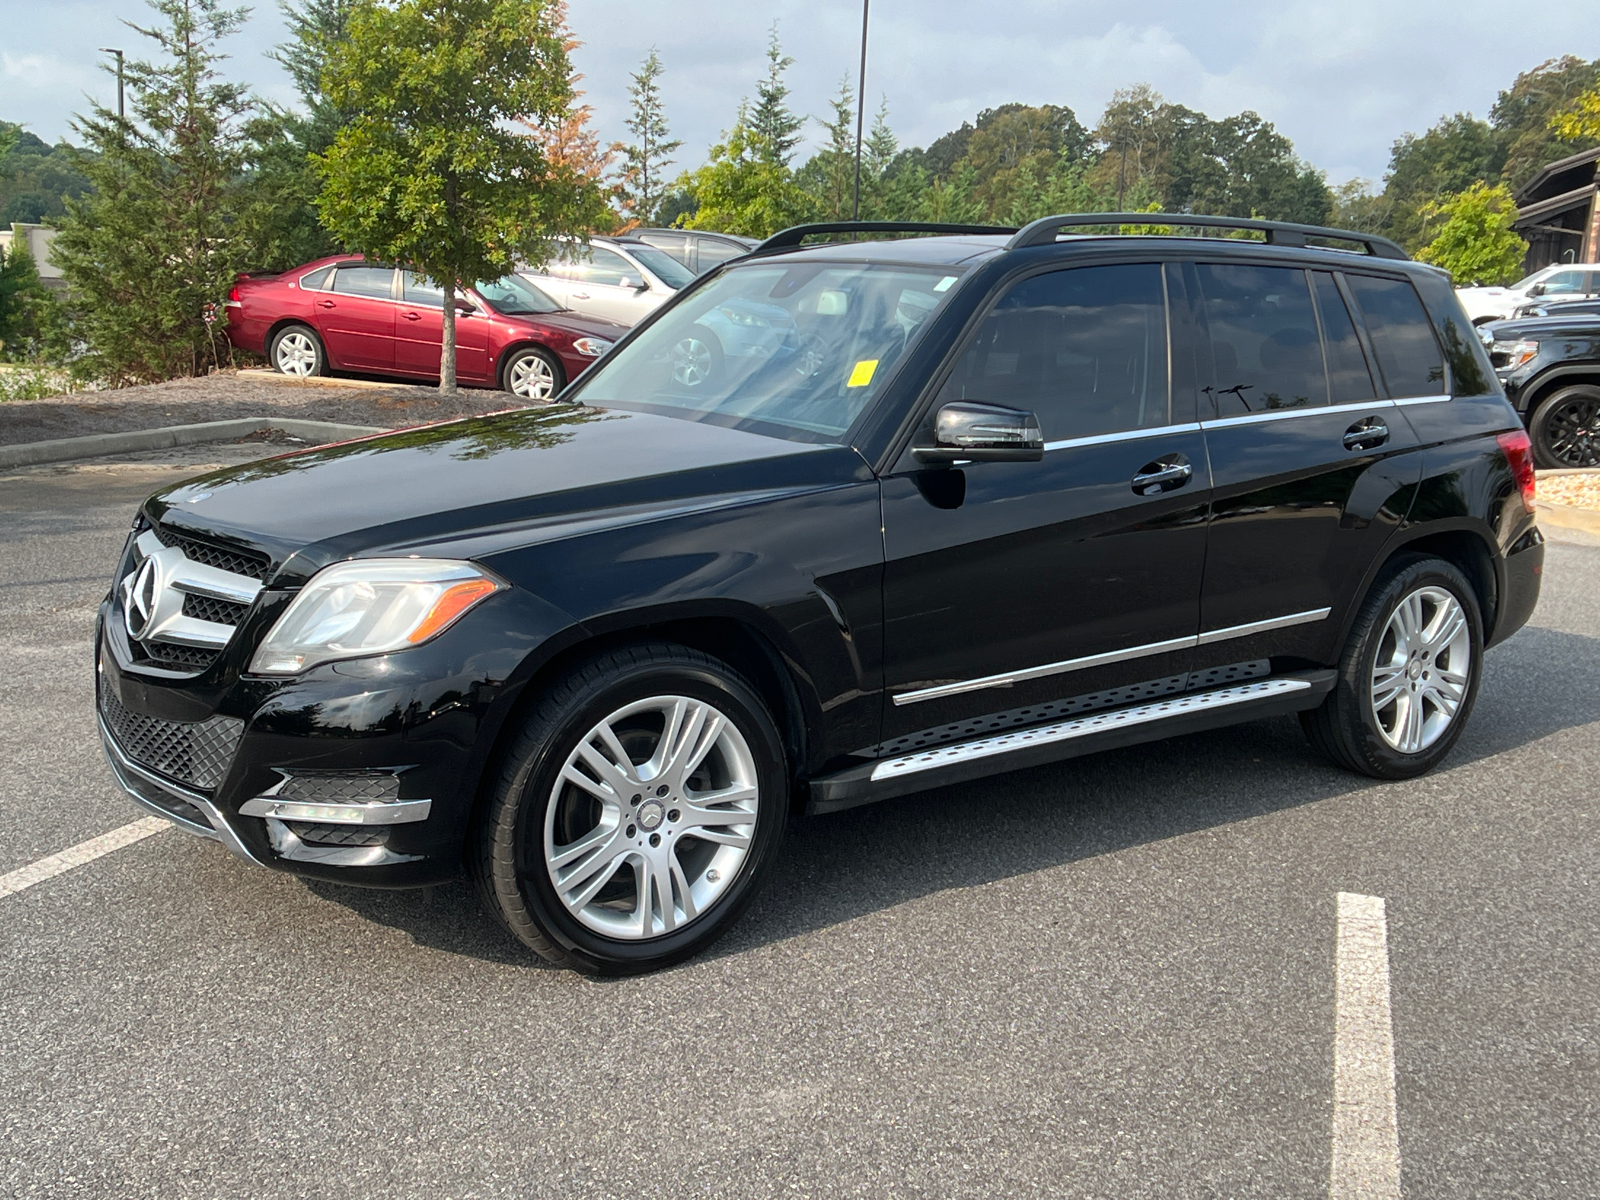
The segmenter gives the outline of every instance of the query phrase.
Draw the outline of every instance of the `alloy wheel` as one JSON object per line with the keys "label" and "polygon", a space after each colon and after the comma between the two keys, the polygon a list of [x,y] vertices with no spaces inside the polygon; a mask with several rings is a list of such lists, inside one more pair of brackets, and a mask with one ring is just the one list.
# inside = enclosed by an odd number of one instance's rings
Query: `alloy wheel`
{"label": "alloy wheel", "polygon": [[1453,721],[1467,693],[1471,668],[1472,645],[1468,617],[1459,601],[1447,589],[1427,585],[1406,595],[1390,615],[1373,665],[1371,680],[1371,705],[1380,736],[1392,748],[1404,754],[1418,754],[1437,742]]}
{"label": "alloy wheel", "polygon": [[1600,464],[1600,399],[1587,396],[1574,396],[1557,402],[1545,419],[1545,437],[1550,454],[1568,467],[1592,467]]}
{"label": "alloy wheel", "polygon": [[709,703],[680,695],[662,695],[626,704],[593,726],[570,752],[552,789],[543,832],[544,865],[557,896],[570,915],[595,933],[623,940],[643,940],[671,933],[706,914],[729,889],[745,862],[754,838],[761,797],[755,758],[743,734],[729,718]]}
{"label": "alloy wheel", "polygon": [[519,396],[530,399],[541,400],[550,398],[556,390],[555,375],[549,363],[540,355],[530,354],[513,362],[509,375],[510,391]]}
{"label": "alloy wheel", "polygon": [[702,385],[710,378],[713,359],[710,347],[702,340],[692,337],[686,337],[673,347],[671,353],[673,378],[679,385],[691,387]]}
{"label": "alloy wheel", "polygon": [[307,377],[315,374],[317,363],[317,348],[310,335],[293,330],[280,338],[276,350],[275,361],[278,368],[283,374]]}

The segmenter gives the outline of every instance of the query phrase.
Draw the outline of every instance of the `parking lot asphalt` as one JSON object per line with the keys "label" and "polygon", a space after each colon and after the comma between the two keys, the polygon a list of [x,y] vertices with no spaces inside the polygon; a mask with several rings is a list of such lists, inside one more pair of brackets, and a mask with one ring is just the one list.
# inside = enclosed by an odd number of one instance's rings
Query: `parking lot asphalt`
{"label": "parking lot asphalt", "polygon": [[[708,955],[653,977],[601,982],[543,966],[489,921],[464,885],[388,894],[306,882],[237,862],[219,846],[167,829],[0,900],[0,1196],[264,1197],[1328,1197],[1334,1077],[1336,896],[1346,891],[1386,901],[1402,1187],[1406,1197],[1600,1196],[1600,839],[1593,782],[1600,770],[1600,547],[1551,543],[1543,601],[1531,626],[1491,654],[1472,724],[1440,771],[1410,784],[1376,784],[1314,760],[1293,720],[1273,720],[1050,766],[795,824],[771,885],[737,929]],[[194,467],[147,462],[0,475],[0,599],[10,671],[0,702],[0,876],[138,820],[101,763],[92,717],[91,621],[136,501]]]}

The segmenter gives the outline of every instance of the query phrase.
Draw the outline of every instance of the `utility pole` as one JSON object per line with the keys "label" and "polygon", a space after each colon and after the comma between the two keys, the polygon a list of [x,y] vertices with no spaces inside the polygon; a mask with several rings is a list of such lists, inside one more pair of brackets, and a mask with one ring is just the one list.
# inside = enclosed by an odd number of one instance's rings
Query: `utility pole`
{"label": "utility pole", "polygon": [[101,52],[109,53],[115,55],[117,64],[116,70],[117,80],[117,114],[120,119],[125,119],[124,65],[124,53],[121,49],[101,48]]}
{"label": "utility pole", "polygon": [[855,175],[853,220],[860,220],[860,205],[865,89],[865,74],[867,61],[868,25],[870,0],[863,0],[863,15],[861,45],[861,56],[858,95],[858,113],[855,155]]}

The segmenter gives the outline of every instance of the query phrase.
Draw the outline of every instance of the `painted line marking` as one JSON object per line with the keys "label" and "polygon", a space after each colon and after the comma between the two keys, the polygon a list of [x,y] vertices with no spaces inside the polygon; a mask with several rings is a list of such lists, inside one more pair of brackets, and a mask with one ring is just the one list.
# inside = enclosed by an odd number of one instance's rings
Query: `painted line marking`
{"label": "painted line marking", "polygon": [[1337,897],[1334,1095],[1330,1200],[1400,1200],[1400,1171],[1385,899],[1378,897],[1340,892]]}
{"label": "painted line marking", "polygon": [[172,827],[171,823],[158,817],[146,817],[0,876],[0,899],[20,892]]}

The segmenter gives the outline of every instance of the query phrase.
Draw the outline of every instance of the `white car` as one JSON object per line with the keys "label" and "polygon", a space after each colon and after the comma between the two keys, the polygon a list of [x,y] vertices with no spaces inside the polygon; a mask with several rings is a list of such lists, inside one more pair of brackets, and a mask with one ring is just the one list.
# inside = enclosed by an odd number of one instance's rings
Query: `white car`
{"label": "white car", "polygon": [[595,238],[584,244],[575,240],[562,240],[549,263],[521,268],[519,273],[565,307],[581,315],[604,318],[631,326],[642,319],[695,277],[690,270],[662,250],[630,238]]}
{"label": "white car", "polygon": [[1475,324],[1513,317],[1518,306],[1543,296],[1577,299],[1600,294],[1600,264],[1555,264],[1534,272],[1515,284],[1504,287],[1470,287],[1457,289],[1457,294],[1470,320]]}

